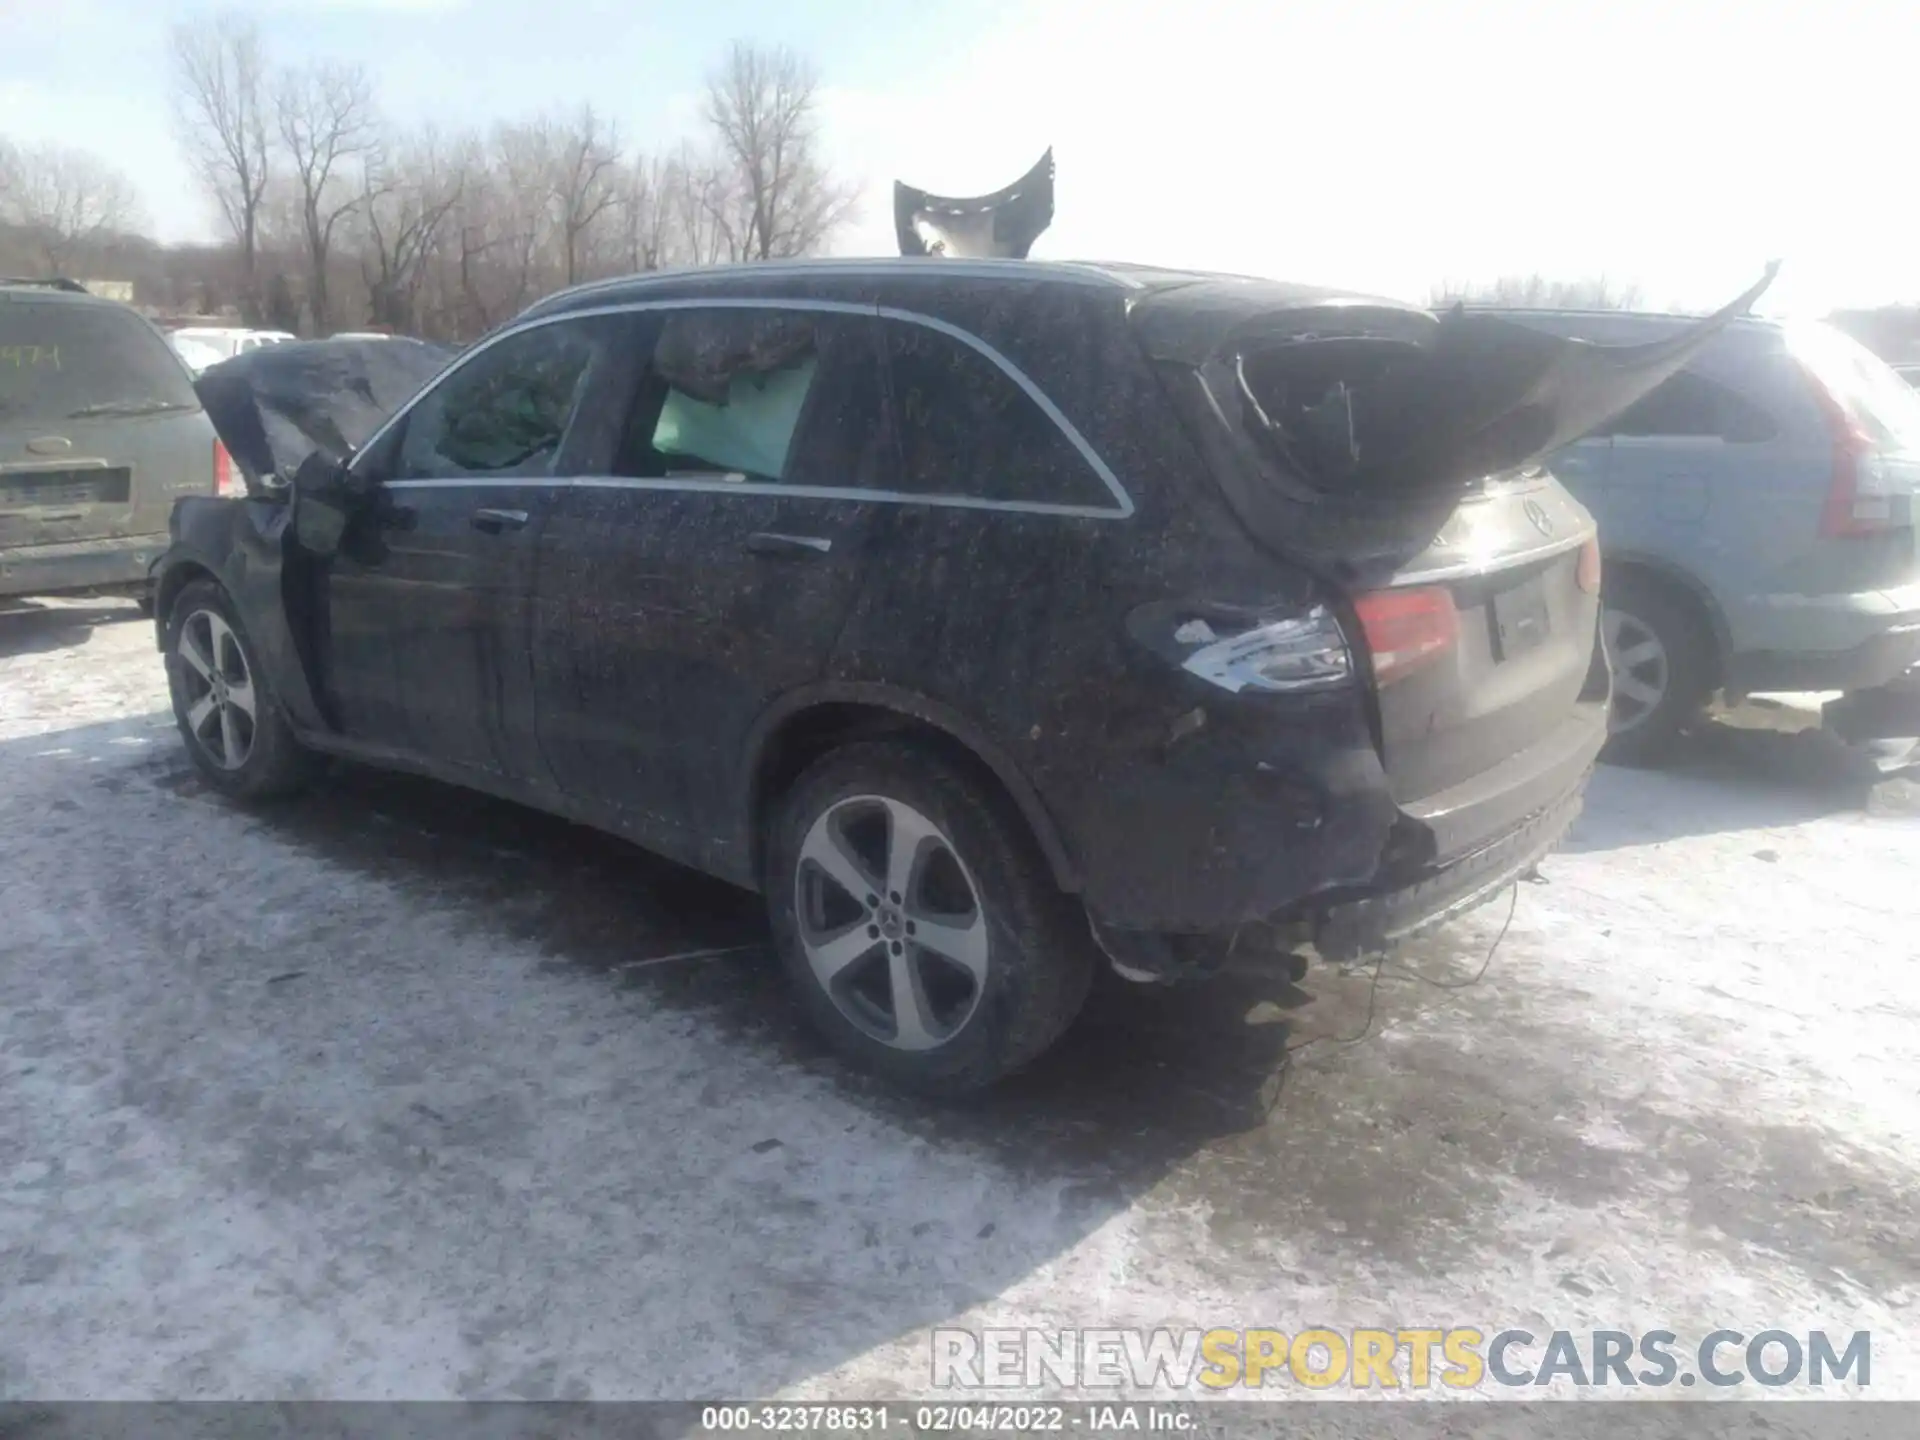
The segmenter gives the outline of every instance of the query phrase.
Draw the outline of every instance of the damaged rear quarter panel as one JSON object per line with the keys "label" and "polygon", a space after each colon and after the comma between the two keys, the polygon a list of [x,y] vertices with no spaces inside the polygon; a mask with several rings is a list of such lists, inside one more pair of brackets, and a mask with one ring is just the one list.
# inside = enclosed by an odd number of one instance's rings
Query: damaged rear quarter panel
{"label": "damaged rear quarter panel", "polygon": [[1220,499],[1130,335],[1115,294],[1060,286],[981,288],[920,282],[880,297],[882,304],[937,314],[983,338],[1034,377],[1117,475],[1137,509],[1131,517],[1097,518],[904,505],[886,507],[876,563],[850,610],[830,668],[837,684],[883,686],[973,718],[1029,784],[1057,827],[1086,901],[1110,925],[1172,931],[1210,930],[1274,913],[1313,891],[1371,880],[1396,815],[1372,740],[1362,687],[1311,697],[1232,695],[1184,673],[1127,636],[1127,618],[1137,607],[1196,599],[1243,604],[1306,603],[1312,583],[1303,571],[1257,548]]}

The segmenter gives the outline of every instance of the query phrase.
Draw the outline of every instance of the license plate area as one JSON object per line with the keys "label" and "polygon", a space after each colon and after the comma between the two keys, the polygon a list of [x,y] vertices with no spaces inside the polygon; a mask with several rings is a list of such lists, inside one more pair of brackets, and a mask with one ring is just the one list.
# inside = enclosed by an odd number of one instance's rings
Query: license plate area
{"label": "license plate area", "polygon": [[131,491],[131,471],[129,467],[90,466],[53,468],[25,471],[0,471],[0,510],[61,510],[97,504],[127,504]]}
{"label": "license plate area", "polygon": [[1491,645],[1494,659],[1499,662],[1510,661],[1538,649],[1550,639],[1551,621],[1545,586],[1541,577],[1536,576],[1510,588],[1494,593],[1490,601]]}

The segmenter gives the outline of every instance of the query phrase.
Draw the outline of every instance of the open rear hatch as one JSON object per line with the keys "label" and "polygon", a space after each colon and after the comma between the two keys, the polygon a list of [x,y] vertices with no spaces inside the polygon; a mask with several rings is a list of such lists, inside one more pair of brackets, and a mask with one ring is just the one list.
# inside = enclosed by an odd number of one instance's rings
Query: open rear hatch
{"label": "open rear hatch", "polygon": [[1599,564],[1592,520],[1540,465],[1544,458],[1635,403],[1682,367],[1719,328],[1745,311],[1772,280],[1773,270],[1724,309],[1658,344],[1608,347],[1560,337],[1459,308],[1441,316],[1411,306],[1248,281],[1206,280],[1149,291],[1129,312],[1140,343],[1159,366],[1227,499],[1259,542],[1318,573],[1346,607],[1345,630],[1366,649],[1377,695],[1380,748],[1397,803],[1429,828],[1436,858],[1462,853],[1548,801],[1565,756],[1590,751],[1608,691],[1598,648]]}

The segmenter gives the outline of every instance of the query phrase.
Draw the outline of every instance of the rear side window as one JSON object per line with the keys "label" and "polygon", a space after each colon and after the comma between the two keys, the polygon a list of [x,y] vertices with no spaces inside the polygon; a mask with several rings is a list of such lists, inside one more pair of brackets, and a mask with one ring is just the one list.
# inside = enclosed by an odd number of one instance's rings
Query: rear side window
{"label": "rear side window", "polygon": [[536,328],[497,342],[450,375],[408,413],[395,479],[452,478],[467,476],[540,476],[552,474],[567,429],[604,345],[604,332],[584,322],[561,322]]}
{"label": "rear side window", "polygon": [[894,426],[901,460],[893,488],[916,495],[965,497],[979,500],[1114,509],[1116,499],[1087,459],[1034,398],[992,359],[954,336],[917,323],[890,319],[883,321]]}
{"label": "rear side window", "polygon": [[1609,423],[1601,433],[1624,437],[1717,439],[1731,443],[1754,443],[1772,438],[1778,430],[1766,412],[1726,388],[1689,371],[1681,371]]}
{"label": "rear side window", "polygon": [[633,397],[613,463],[613,473],[633,477],[712,479],[850,489],[882,489],[888,483],[890,438],[885,431],[879,351],[871,318],[835,312],[720,307],[647,313],[637,318],[627,346],[641,361],[628,389]]}
{"label": "rear side window", "polygon": [[133,312],[105,305],[0,298],[0,424],[23,422],[38,424],[72,419],[199,409],[187,372],[163,338]]}

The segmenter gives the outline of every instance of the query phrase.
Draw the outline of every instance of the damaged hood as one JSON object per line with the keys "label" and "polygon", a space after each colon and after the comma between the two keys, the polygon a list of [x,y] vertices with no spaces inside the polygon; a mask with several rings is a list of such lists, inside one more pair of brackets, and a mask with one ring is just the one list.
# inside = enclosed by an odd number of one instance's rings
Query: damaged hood
{"label": "damaged hood", "polygon": [[1730,322],[1746,313],[1775,277],[1777,264],[1727,306],[1655,343],[1619,346],[1562,337],[1458,306],[1441,316],[1396,302],[1254,282],[1211,281],[1169,288],[1136,301],[1130,316],[1137,336],[1153,359],[1201,371],[1219,400],[1230,387],[1285,461],[1316,487],[1418,489],[1453,486],[1524,468],[1604,424],[1665,382]]}
{"label": "damaged hood", "polygon": [[291,478],[308,456],[322,451],[339,460],[349,456],[453,358],[454,349],[411,339],[341,340],[288,343],[261,347],[206,369],[195,380],[195,389],[228,452],[252,484]]}
{"label": "damaged hood", "polygon": [[1051,225],[1054,215],[1054,163],[1051,148],[1028,173],[1010,185],[991,194],[965,198],[939,196],[896,181],[894,199],[897,238],[902,256],[937,256],[957,259],[1026,258],[1035,239]]}

